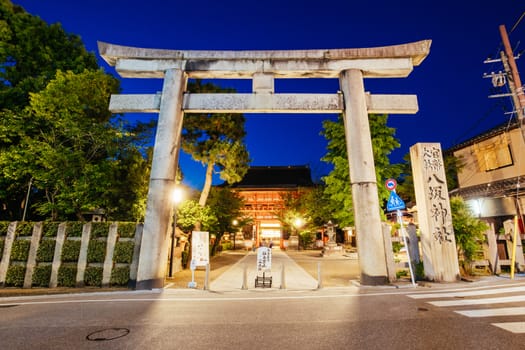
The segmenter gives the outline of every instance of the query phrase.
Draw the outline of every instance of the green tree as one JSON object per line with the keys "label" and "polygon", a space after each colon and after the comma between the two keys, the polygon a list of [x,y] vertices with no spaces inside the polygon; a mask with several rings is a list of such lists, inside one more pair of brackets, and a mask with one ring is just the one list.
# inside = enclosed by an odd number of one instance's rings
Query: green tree
{"label": "green tree", "polygon": [[25,200],[28,184],[31,183],[30,202],[34,210],[28,212],[31,219],[64,219],[79,218],[82,211],[101,207],[107,209],[109,217],[124,220],[140,220],[144,215],[149,169],[145,139],[153,129],[151,124],[130,125],[112,115],[108,109],[109,94],[119,91],[119,80],[98,70],[95,54],[86,51],[79,37],[65,32],[59,24],[48,25],[38,17],[28,14],[23,8],[5,0],[0,1],[0,220],[19,220],[26,205]]}
{"label": "green tree", "polygon": [[212,247],[211,248],[211,254],[214,255],[224,233],[229,232],[235,232],[238,228],[233,224],[234,220],[240,218],[241,214],[240,210],[243,206],[243,201],[237,194],[226,187],[213,187],[208,198],[208,204],[213,214],[217,219],[216,224],[210,230],[215,234],[216,238]]}
{"label": "green tree", "polygon": [[[38,17],[30,15],[21,7],[6,0],[0,0],[0,158],[4,158],[4,152],[10,152],[17,163],[27,166],[31,150],[21,148],[26,138],[39,131],[38,127],[25,110],[28,106],[30,93],[35,93],[46,87],[47,83],[55,77],[56,71],[60,69],[81,72],[85,69],[98,69],[95,55],[87,52],[78,36],[65,33],[60,24],[48,25]],[[5,220],[20,219],[28,186],[32,175],[27,172],[17,172],[10,163],[0,173],[0,217]],[[16,148],[20,148],[16,155],[13,154]],[[32,193],[33,199],[40,194]]]}
{"label": "green tree", "polygon": [[470,263],[473,261],[476,251],[480,249],[485,239],[484,232],[488,229],[488,225],[474,216],[470,208],[460,196],[453,196],[450,200],[453,227],[458,254],[463,266],[465,272],[470,273]]}
{"label": "green tree", "polygon": [[189,233],[193,230],[197,223],[201,223],[201,229],[207,231],[218,225],[218,220],[209,206],[205,206],[203,207],[199,205],[198,201],[192,199],[185,201],[178,206],[176,215],[177,221],[177,226],[184,232]]}
{"label": "green tree", "polygon": [[[407,204],[411,203],[415,204],[415,195],[414,186],[410,156],[410,154],[406,154],[404,158],[404,163],[399,165],[401,169],[401,173],[398,178],[398,184],[396,191],[399,196],[404,199]],[[449,191],[458,187],[458,174],[464,166],[464,161],[460,158],[456,158],[452,153],[444,153],[443,157],[447,186]]]}
{"label": "green tree", "polygon": [[28,13],[20,6],[12,4],[10,0],[0,0],[0,110],[20,110],[29,103],[29,93],[42,90],[50,80],[54,78],[57,70],[70,71],[79,73],[86,69],[97,69],[98,67],[95,55],[87,52],[79,36],[66,33],[59,23],[49,25],[38,17]]}
{"label": "green tree", "polygon": [[[326,183],[325,192],[326,197],[329,201],[327,205],[332,213],[332,219],[342,227],[347,226],[352,226],[354,222],[348,160],[347,156],[345,132],[342,115],[340,115],[337,121],[328,120],[323,123],[323,134],[328,141],[327,152],[323,160],[333,164],[333,169],[330,174],[323,178],[324,182]],[[398,165],[391,165],[389,161],[388,156],[395,148],[399,147],[399,141],[394,137],[395,129],[387,126],[387,115],[369,115],[369,120],[377,182],[380,184],[385,180],[389,178],[395,178],[399,175],[400,169]],[[378,186],[379,198],[380,203],[387,201],[389,194],[387,190],[382,186]]]}
{"label": "green tree", "polygon": [[[244,125],[245,118],[242,114],[186,114],[184,122],[182,136],[182,150],[191,155],[193,159],[202,163],[206,168],[205,182],[199,200],[201,206],[205,205],[211,189],[213,173],[218,173],[221,179],[230,184],[240,181],[247,171],[250,159],[244,143],[245,132]],[[232,92],[232,89],[224,89],[210,83],[203,84],[200,80],[188,83],[188,90],[194,93],[207,93]]]}

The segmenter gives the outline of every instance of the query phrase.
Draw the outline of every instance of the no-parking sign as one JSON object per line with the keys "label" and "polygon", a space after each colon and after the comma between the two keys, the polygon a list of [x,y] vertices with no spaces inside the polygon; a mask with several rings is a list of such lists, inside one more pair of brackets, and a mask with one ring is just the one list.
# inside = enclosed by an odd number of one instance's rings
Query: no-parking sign
{"label": "no-parking sign", "polygon": [[386,188],[390,191],[394,191],[397,185],[397,184],[396,180],[391,178],[391,179],[386,180],[385,184]]}

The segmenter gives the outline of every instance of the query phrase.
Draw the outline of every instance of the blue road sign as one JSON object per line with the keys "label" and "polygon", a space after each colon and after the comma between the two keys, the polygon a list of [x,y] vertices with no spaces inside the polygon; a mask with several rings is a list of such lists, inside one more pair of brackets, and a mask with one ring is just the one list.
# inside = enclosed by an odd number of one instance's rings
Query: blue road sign
{"label": "blue road sign", "polygon": [[403,200],[393,191],[391,191],[390,194],[389,198],[387,202],[387,211],[393,211],[398,210],[405,209],[405,204]]}

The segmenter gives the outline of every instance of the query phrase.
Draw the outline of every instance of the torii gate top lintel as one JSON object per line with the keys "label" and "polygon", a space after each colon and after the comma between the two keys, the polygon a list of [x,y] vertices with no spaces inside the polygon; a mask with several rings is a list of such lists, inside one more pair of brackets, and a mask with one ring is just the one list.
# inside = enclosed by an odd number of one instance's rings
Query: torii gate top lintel
{"label": "torii gate top lintel", "polygon": [[[189,77],[202,78],[250,78],[254,72],[261,72],[270,73],[277,77],[286,78],[316,77],[325,78],[336,78],[342,70],[354,68],[361,69],[365,77],[406,77],[411,71],[414,66],[418,66],[430,52],[431,40],[423,40],[410,43],[388,46],[365,48],[334,49],[294,50],[245,50],[241,51],[229,50],[176,50],[141,48],[117,45],[98,41],[98,47],[101,57],[111,66],[115,66],[120,75],[124,77],[155,77],[162,78],[166,69],[177,68],[184,70]],[[381,59],[385,61],[378,64]]]}

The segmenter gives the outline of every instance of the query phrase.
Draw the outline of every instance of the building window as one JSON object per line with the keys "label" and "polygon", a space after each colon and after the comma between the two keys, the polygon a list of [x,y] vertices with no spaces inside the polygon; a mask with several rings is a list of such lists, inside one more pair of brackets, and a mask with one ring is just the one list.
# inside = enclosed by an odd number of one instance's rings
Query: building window
{"label": "building window", "polygon": [[486,172],[491,171],[505,167],[513,165],[513,162],[510,147],[506,138],[502,135],[499,139],[490,143],[481,144],[477,146],[475,151],[477,158],[478,162],[480,171],[484,171]]}

